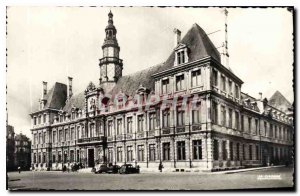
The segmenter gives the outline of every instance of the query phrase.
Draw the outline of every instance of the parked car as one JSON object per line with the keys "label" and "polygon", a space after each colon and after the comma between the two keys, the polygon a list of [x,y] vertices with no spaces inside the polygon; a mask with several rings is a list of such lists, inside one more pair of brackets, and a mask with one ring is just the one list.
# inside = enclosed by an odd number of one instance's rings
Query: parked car
{"label": "parked car", "polygon": [[123,164],[119,170],[119,173],[122,174],[138,173],[140,173],[140,171],[139,166],[135,167],[134,168],[132,164],[124,164],[124,166]]}
{"label": "parked car", "polygon": [[109,169],[109,167],[105,164],[101,164],[103,165],[97,165],[99,166],[95,167],[96,171],[95,169],[95,173],[107,173]]}
{"label": "parked car", "polygon": [[111,165],[113,166],[109,166],[108,169],[107,173],[115,173],[113,174],[118,173],[119,173],[120,166],[118,165]]}

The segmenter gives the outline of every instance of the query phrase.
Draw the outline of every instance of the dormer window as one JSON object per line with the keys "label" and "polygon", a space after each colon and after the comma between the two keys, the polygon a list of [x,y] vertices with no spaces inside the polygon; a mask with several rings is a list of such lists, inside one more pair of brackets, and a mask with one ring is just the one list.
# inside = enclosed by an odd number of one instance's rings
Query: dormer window
{"label": "dormer window", "polygon": [[184,44],[179,44],[175,49],[175,60],[174,64],[175,66],[178,65],[185,63],[189,62],[188,61],[188,49],[186,45]]}

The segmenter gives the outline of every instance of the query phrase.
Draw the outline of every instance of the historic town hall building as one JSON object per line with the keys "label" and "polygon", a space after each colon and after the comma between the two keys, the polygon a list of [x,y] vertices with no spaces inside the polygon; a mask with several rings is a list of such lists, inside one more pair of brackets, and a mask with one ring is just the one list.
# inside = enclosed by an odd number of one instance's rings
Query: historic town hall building
{"label": "historic town hall building", "polygon": [[94,167],[98,163],[109,163],[121,165],[125,163],[138,164],[142,170],[157,170],[160,161],[166,170],[206,170],[210,171],[221,168],[235,168],[258,165],[279,164],[293,157],[293,109],[291,104],[278,92],[269,100],[259,97],[255,98],[241,92],[243,81],[225,66],[221,64],[221,56],[202,28],[195,23],[181,40],[180,30],[174,29],[176,46],[164,63],[149,68],[129,75],[122,76],[123,62],[119,55],[120,49],[117,39],[117,31],[113,23],[113,15],[110,11],[108,23],[105,29],[106,37],[102,46],[103,56],[99,61],[100,76],[99,84],[95,85],[91,82],[82,93],[73,96],[72,89],[72,77],[68,78],[68,84],[57,83],[48,91],[46,82],[43,82],[43,93],[36,111],[30,114],[32,118],[32,166],[38,170],[60,170],[64,164],[69,168],[73,163],[78,162],[89,168]]}

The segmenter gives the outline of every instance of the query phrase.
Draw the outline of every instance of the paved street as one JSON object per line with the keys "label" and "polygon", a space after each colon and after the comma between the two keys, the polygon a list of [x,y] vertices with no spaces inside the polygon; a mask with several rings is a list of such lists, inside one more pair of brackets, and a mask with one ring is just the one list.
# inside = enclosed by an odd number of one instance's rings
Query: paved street
{"label": "paved street", "polygon": [[[64,190],[181,190],[200,190],[223,189],[257,188],[288,187],[293,187],[293,168],[280,167],[282,168],[272,168],[261,170],[243,172],[231,174],[205,173],[148,173],[124,175],[116,174],[104,174],[82,173],[43,172],[23,172],[20,174],[16,172],[8,173],[9,180],[8,185],[9,189],[14,190],[43,190],[47,189]],[[270,174],[277,177],[277,179],[264,179],[258,180],[258,178],[268,178]]]}

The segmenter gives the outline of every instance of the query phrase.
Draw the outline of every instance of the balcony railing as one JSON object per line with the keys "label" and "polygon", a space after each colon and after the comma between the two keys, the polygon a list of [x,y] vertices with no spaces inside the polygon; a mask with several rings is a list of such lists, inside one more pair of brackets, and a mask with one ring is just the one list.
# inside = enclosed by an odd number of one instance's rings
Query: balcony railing
{"label": "balcony railing", "polygon": [[185,132],[185,126],[178,126],[180,127],[176,127],[176,132],[179,133]]}
{"label": "balcony railing", "polygon": [[192,125],[192,131],[197,131],[201,130],[201,124],[196,124]]}
{"label": "balcony railing", "polygon": [[122,64],[122,60],[118,58],[114,57],[105,57],[101,59],[100,60],[100,64],[109,63],[113,63]]}
{"label": "balcony railing", "polygon": [[169,128],[162,128],[162,134],[170,134],[171,133],[171,129]]}
{"label": "balcony railing", "polygon": [[78,139],[78,143],[82,143],[95,142],[100,142],[105,140],[105,137],[104,136],[100,136],[100,137],[84,138]]}

